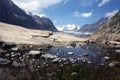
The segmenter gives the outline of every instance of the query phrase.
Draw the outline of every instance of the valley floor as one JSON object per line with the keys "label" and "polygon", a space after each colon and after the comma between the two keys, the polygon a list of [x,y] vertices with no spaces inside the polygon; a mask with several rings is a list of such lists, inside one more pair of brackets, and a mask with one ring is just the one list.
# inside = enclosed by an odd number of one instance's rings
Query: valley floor
{"label": "valley floor", "polygon": [[87,40],[88,39],[75,37],[67,34],[62,33],[54,34],[50,31],[36,30],[27,29],[22,27],[8,24],[2,23],[0,23],[0,41],[7,42],[15,42],[17,44],[35,44],[39,45],[44,44],[48,44],[56,46],[62,45],[66,45],[72,42],[83,42]]}

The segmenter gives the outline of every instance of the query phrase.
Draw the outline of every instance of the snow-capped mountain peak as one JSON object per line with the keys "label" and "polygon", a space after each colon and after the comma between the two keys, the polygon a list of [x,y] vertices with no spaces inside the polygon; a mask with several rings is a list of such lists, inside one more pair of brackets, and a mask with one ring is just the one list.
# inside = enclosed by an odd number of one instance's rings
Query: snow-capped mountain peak
{"label": "snow-capped mountain peak", "polygon": [[75,31],[79,30],[79,26],[74,24],[69,24],[65,26],[64,25],[63,31]]}

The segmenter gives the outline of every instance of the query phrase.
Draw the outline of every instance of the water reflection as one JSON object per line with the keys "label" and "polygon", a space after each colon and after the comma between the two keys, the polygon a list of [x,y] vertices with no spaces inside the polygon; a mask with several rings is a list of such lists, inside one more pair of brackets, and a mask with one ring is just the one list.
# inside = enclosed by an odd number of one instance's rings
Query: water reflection
{"label": "water reflection", "polygon": [[[50,75],[52,80],[52,77],[57,77],[58,73],[61,73],[61,71],[65,66],[72,65],[83,64],[81,65],[88,64],[100,64],[105,62],[104,56],[104,52],[98,47],[97,48],[95,44],[91,44],[93,45],[77,45],[74,47],[70,46],[62,47],[53,47],[47,50],[42,50],[38,51],[34,50],[26,51],[14,51],[4,52],[0,54],[1,60],[4,60],[2,61],[0,61],[0,63],[2,66],[0,68],[0,75],[4,75],[0,77],[0,80],[9,80],[9,79],[5,79],[9,77],[13,78],[17,78],[14,80],[17,80],[21,78],[24,78],[26,80],[41,80],[41,78],[44,79],[44,78],[46,79],[45,75],[49,76],[50,78]],[[10,61],[10,63],[5,65],[3,63],[7,62]],[[35,77],[36,77],[37,75],[37,79],[31,79]],[[23,75],[24,72],[26,74],[24,75]],[[9,76],[7,77],[5,78],[5,76]],[[26,79],[26,75],[28,78]],[[21,73],[22,73],[22,75],[20,75]],[[4,59],[6,60],[5,62]],[[43,74],[40,74],[41,73]],[[20,76],[17,76],[18,75]],[[31,75],[33,76],[30,76]],[[11,79],[12,80],[14,79]]]}

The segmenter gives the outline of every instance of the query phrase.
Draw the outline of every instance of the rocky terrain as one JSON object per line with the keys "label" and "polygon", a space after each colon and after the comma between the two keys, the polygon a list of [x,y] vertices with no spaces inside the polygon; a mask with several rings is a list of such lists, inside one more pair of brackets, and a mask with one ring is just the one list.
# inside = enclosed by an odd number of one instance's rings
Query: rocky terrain
{"label": "rocky terrain", "polygon": [[116,15],[111,18],[105,25],[100,27],[98,31],[93,35],[92,36],[91,38],[95,40],[96,39],[98,41],[104,41],[102,40],[111,41],[116,41],[120,42],[120,10]]}
{"label": "rocky terrain", "polygon": [[81,27],[79,31],[79,32],[88,33],[95,33],[100,27],[101,26],[102,26],[107,22],[108,18],[106,17],[104,18],[100,18],[98,21],[91,24],[86,24]]}
{"label": "rocky terrain", "polygon": [[44,30],[57,31],[57,30],[51,20],[47,18],[42,18],[38,16],[34,15],[30,15],[26,14],[26,13],[25,11],[21,9],[17,6],[10,0],[0,0],[0,22],[8,23],[11,24],[25,27],[26,28],[33,29]]}

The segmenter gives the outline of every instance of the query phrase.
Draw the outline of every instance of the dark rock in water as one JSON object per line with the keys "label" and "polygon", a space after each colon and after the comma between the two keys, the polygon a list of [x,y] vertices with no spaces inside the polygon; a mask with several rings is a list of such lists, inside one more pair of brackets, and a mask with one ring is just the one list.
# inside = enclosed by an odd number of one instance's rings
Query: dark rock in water
{"label": "dark rock in water", "polygon": [[84,53],[83,56],[87,56],[86,57],[90,55],[88,53]]}
{"label": "dark rock in water", "polygon": [[0,66],[3,66],[8,65],[12,63],[13,62],[7,59],[0,58]]}
{"label": "dark rock in water", "polygon": [[10,48],[16,47],[16,44],[13,42],[5,42],[1,44],[1,48],[5,50],[12,49]]}
{"label": "dark rock in water", "polygon": [[70,45],[71,46],[74,48],[76,46],[76,42],[71,42]]}

